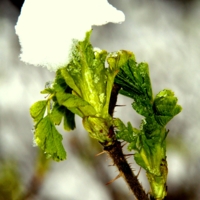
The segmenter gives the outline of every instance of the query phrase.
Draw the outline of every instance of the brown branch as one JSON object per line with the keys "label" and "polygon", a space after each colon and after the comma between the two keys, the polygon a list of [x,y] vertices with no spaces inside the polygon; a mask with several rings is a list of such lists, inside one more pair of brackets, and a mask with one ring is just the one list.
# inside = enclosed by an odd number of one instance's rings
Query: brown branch
{"label": "brown branch", "polygon": [[117,84],[114,84],[112,90],[110,100],[109,109],[109,113],[112,117],[113,115],[114,109],[116,105],[118,93],[121,88],[122,87]]}
{"label": "brown branch", "polygon": [[115,140],[112,145],[108,146],[104,146],[104,149],[112,159],[114,164],[118,169],[120,174],[124,179],[135,196],[138,200],[149,200],[147,195],[139,182],[137,176],[135,175],[134,174],[126,160],[124,155],[122,151],[121,143],[119,141]]}
{"label": "brown branch", "polygon": [[[106,143],[102,144],[104,148],[104,149],[112,159],[114,164],[118,169],[120,174],[124,179],[135,196],[138,200],[149,200],[148,196],[145,192],[143,188],[139,182],[137,177],[133,172],[131,169],[130,165],[128,164],[124,154],[123,154],[121,142],[120,142],[115,139],[115,135],[113,126],[111,126],[109,130],[109,137],[114,139],[112,145],[107,146],[107,144]],[[112,90],[109,108],[109,113],[112,117],[113,115],[114,109],[116,105],[118,93],[121,87],[119,85],[115,84],[114,83]]]}

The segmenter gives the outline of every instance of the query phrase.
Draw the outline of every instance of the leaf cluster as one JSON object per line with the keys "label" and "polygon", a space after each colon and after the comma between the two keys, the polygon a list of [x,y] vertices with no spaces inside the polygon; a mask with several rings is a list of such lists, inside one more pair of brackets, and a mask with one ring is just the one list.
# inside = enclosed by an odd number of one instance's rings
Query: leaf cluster
{"label": "leaf cluster", "polygon": [[[89,132],[90,136],[96,139],[100,142],[109,144],[112,140],[109,135],[109,129],[113,124],[113,120],[109,113],[109,106],[112,88],[114,81],[114,79],[120,68],[129,58],[132,54],[126,51],[121,51],[109,54],[103,50],[94,50],[90,42],[90,36],[91,32],[88,32],[84,41],[74,41],[74,45],[71,54],[71,60],[69,64],[61,69],[57,70],[54,82],[46,84],[46,88],[41,93],[47,95],[47,99],[42,101],[37,102],[31,106],[30,111],[32,117],[35,123],[34,139],[37,145],[50,157],[58,161],[66,158],[66,153],[62,144],[62,135],[56,130],[56,125],[60,125],[63,120],[64,129],[69,131],[75,128],[74,116],[77,115],[83,118],[83,124],[86,130]],[[106,58],[108,63],[109,67],[105,67]]]}
{"label": "leaf cluster", "polygon": [[[121,87],[120,94],[124,95],[133,99],[132,108],[138,113],[144,117],[141,124],[140,129],[140,134],[137,130],[137,136],[144,134],[147,139],[155,139],[155,137],[160,138],[160,131],[156,131],[161,129],[176,115],[181,111],[181,106],[177,104],[178,99],[174,95],[174,93],[170,90],[165,89],[160,92],[153,98],[151,83],[149,75],[149,69],[147,63],[137,63],[133,55],[121,68],[115,79],[115,83]],[[124,127],[119,129],[122,130],[117,132],[118,137],[122,139],[122,137],[129,137],[135,133],[136,128],[130,128],[130,124],[128,122],[128,126],[123,125]],[[122,131],[123,133],[125,129],[126,134],[123,136]],[[130,136],[124,136],[128,134]],[[130,141],[125,140],[129,143]]]}
{"label": "leaf cluster", "polygon": [[167,171],[166,152],[166,137],[168,132],[165,127],[170,120],[182,110],[181,106],[177,104],[178,100],[174,95],[174,93],[170,90],[165,89],[158,93],[154,99],[149,75],[148,63],[137,63],[133,55],[121,68],[115,79],[115,84],[118,84],[121,89],[119,92],[124,95],[133,99],[132,107],[136,112],[144,117],[142,120],[139,130],[133,127],[129,121],[127,126],[119,119],[115,119],[116,135],[117,138],[129,142],[128,149],[135,151],[134,158],[137,164],[144,168],[146,170],[152,190],[152,196],[156,199],[162,199],[167,195],[166,186]]}
{"label": "leaf cluster", "polygon": [[[68,108],[63,105],[68,104],[74,104],[74,99],[71,93],[71,89],[66,84],[59,70],[58,69],[55,80],[52,87],[48,87],[41,91],[42,94],[46,94],[48,95],[46,100],[39,101],[33,104],[30,109],[30,114],[34,121],[34,140],[39,147],[43,150],[47,157],[50,157],[56,161],[58,161],[66,159],[66,152],[63,146],[62,141],[62,135],[56,130],[56,125],[60,125],[63,120],[63,125],[65,130],[69,131],[75,129],[75,118],[74,120],[75,115]],[[63,94],[67,94],[64,97]]]}
{"label": "leaf cluster", "polygon": [[[161,159],[165,157],[165,140],[167,133],[165,126],[171,119],[181,111],[181,106],[177,105],[177,99],[172,91],[165,89],[160,92],[153,98],[151,83],[150,81],[148,64],[144,63],[136,63],[134,55],[121,68],[115,79],[115,83],[121,87],[120,93],[133,99],[132,108],[138,113],[144,117],[140,126],[140,130],[138,130],[131,125],[129,121],[126,127],[119,119],[116,120],[115,125],[117,128],[116,134],[118,139],[122,139],[130,143],[128,147],[129,150],[134,150],[137,152],[135,155],[136,162],[144,168],[149,169],[151,165],[155,165],[154,160],[156,156],[160,154],[160,158],[158,159],[157,163],[161,163]],[[160,152],[157,151],[160,147]],[[150,163],[153,162],[154,164]]]}

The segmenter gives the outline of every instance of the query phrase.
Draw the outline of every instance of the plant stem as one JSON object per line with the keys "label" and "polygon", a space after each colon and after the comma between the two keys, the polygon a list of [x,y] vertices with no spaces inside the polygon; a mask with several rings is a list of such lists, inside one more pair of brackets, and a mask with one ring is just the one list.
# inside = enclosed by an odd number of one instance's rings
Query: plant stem
{"label": "plant stem", "polygon": [[[122,150],[121,142],[117,141],[115,138],[114,128],[112,125],[109,130],[109,137],[114,139],[113,140],[112,145],[107,146],[106,143],[102,144],[104,148],[104,151],[106,151],[112,159],[114,163],[118,169],[120,174],[119,175],[123,177],[125,181],[126,182],[133,193],[138,200],[149,200],[148,196],[145,192],[138,180],[137,176],[135,176],[129,165],[126,160]],[[114,109],[116,105],[118,93],[120,89],[120,86],[116,84],[114,84],[112,90],[112,91],[109,108],[109,113],[112,117]]]}
{"label": "plant stem", "polygon": [[112,145],[104,147],[104,151],[105,151],[109,154],[117,168],[118,168],[120,175],[121,176],[122,176],[135,196],[138,200],[148,200],[148,197],[138,180],[137,178],[138,177],[134,175],[132,170],[131,170],[130,166],[127,162],[122,151],[122,147],[120,142],[116,140],[115,140]]}

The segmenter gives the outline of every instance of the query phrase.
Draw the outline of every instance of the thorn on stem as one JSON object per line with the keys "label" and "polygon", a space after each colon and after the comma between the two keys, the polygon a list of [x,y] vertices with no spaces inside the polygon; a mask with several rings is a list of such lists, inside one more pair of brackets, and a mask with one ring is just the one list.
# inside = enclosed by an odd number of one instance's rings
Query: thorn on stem
{"label": "thorn on stem", "polygon": [[121,177],[121,174],[118,174],[116,177],[107,183],[105,184],[108,185],[112,183],[116,180]]}
{"label": "thorn on stem", "polygon": [[124,154],[125,157],[129,157],[135,155],[134,153],[132,154]]}
{"label": "thorn on stem", "polygon": [[115,105],[116,107],[119,106],[117,107],[125,106],[127,105]]}
{"label": "thorn on stem", "polygon": [[132,165],[134,163],[129,163],[127,164]]}
{"label": "thorn on stem", "polygon": [[105,151],[103,151],[95,155],[95,157],[99,156],[107,152]]}
{"label": "thorn on stem", "polygon": [[115,166],[114,162],[113,164],[109,164],[108,166],[110,167],[111,166]]}
{"label": "thorn on stem", "polygon": [[136,171],[135,170],[132,166],[131,169],[132,171]]}
{"label": "thorn on stem", "polygon": [[121,142],[121,147],[123,148],[127,143],[126,141],[123,145]]}
{"label": "thorn on stem", "polygon": [[141,171],[141,166],[138,173],[138,174],[136,175],[137,179]]}

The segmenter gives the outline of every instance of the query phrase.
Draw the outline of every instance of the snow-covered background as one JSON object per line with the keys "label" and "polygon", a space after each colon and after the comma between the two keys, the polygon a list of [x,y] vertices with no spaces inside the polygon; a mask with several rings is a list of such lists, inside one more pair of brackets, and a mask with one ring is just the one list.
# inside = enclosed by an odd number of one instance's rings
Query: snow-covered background
{"label": "snow-covered background", "polygon": [[[181,2],[170,0],[110,0],[109,2],[126,14],[126,21],[120,25],[116,24],[110,24],[100,27],[94,27],[92,37],[92,46],[111,51],[122,49],[133,51],[138,62],[148,61],[154,94],[165,88],[172,89],[179,99],[179,104],[183,106],[183,111],[170,122],[167,128],[169,129],[167,157],[169,168],[168,188],[169,194],[168,199],[200,199],[200,177],[199,173],[200,167],[200,136],[199,132],[200,128],[200,94],[199,90],[200,82],[200,11],[200,1],[196,0]],[[19,12],[8,0],[0,0],[0,7],[0,161],[14,160],[17,164],[22,181],[24,191],[28,187],[33,173],[37,148],[33,146],[33,136],[31,131],[33,124],[29,114],[29,108],[32,103],[43,98],[40,93],[46,82],[53,79],[54,74],[46,69],[26,65],[18,60],[20,50],[18,39],[14,32],[14,28]],[[63,132],[65,147],[68,153],[68,160],[58,163],[52,162],[39,193],[34,199],[39,200],[116,200],[133,199],[123,180],[119,179],[110,185],[105,187],[105,183],[117,175],[116,168],[107,166],[112,162],[104,155],[95,158],[96,153],[100,152],[101,148],[98,144],[92,145],[85,131],[81,128],[81,120],[77,118],[77,129],[69,133]],[[138,127],[141,118],[133,112],[130,106],[131,100],[120,96],[119,103],[128,105],[116,109],[115,116],[123,116],[124,122],[131,121],[134,126]],[[139,177],[147,192],[149,188],[143,172]],[[138,169],[134,163],[132,168]]]}

